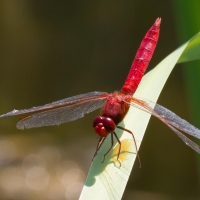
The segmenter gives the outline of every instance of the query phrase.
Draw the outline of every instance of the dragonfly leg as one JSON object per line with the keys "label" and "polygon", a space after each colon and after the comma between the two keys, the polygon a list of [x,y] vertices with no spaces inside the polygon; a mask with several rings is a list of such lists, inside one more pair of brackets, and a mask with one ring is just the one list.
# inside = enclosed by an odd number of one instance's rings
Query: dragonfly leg
{"label": "dragonfly leg", "polygon": [[[121,162],[119,161],[119,157],[121,150],[121,142],[115,132],[111,133],[111,145],[107,152],[104,154],[104,157],[102,163],[105,161],[105,158],[108,153],[109,153],[112,148],[114,143],[113,134],[114,134],[119,144],[119,150],[117,156],[117,160],[120,164],[120,168],[121,166]],[[92,162],[95,156],[96,156],[98,151],[101,147],[106,138],[107,137],[100,137],[99,141],[98,142],[96,150],[92,160]]]}
{"label": "dragonfly leg", "polygon": [[105,139],[105,137],[100,137],[97,145],[96,150],[92,159],[92,162],[95,156],[96,156],[98,151],[103,143]]}
{"label": "dragonfly leg", "polygon": [[140,166],[141,169],[141,161],[139,155],[137,146],[136,141],[136,140],[133,133],[129,130],[120,126],[118,126],[116,127],[127,132],[131,134],[133,138],[136,150],[136,154],[138,158]]}
{"label": "dragonfly leg", "polygon": [[121,166],[121,162],[119,161],[119,157],[121,150],[121,142],[115,132],[112,133],[115,135],[115,136],[119,144],[119,149],[117,157],[117,160],[120,164],[120,168]]}
{"label": "dragonfly leg", "polygon": [[114,142],[113,137],[113,133],[111,133],[111,145],[107,152],[104,154],[104,158],[102,162],[103,163],[105,159],[105,157],[110,151],[113,146]]}

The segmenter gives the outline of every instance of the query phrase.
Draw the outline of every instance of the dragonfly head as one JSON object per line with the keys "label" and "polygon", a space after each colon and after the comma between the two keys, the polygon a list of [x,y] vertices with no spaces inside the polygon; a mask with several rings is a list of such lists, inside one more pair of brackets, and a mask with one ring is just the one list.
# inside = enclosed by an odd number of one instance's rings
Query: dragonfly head
{"label": "dragonfly head", "polygon": [[98,116],[93,120],[93,127],[96,133],[102,137],[106,137],[107,135],[115,130],[116,125],[112,119],[108,117]]}

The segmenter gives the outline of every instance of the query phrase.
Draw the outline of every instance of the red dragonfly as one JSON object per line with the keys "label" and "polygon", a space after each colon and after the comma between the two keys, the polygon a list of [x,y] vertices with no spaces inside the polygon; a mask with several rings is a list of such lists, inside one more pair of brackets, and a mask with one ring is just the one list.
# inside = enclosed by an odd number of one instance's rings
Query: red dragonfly
{"label": "red dragonfly", "polygon": [[[41,106],[20,110],[14,110],[6,114],[0,115],[0,118],[41,111],[21,119],[17,124],[18,129],[30,128],[54,125],[57,125],[84,117],[84,115],[101,107],[101,116],[96,117],[93,122],[93,126],[95,131],[100,137],[94,156],[95,157],[108,134],[111,134],[111,146],[104,156],[104,159],[113,146],[113,137],[115,136],[119,144],[119,149],[117,159],[120,164],[119,158],[121,147],[121,143],[114,130],[117,128],[121,129],[130,133],[133,137],[135,145],[136,143],[133,133],[127,129],[118,125],[123,119],[127,113],[130,106],[134,106],[158,118],[177,134],[185,143],[197,152],[200,153],[200,147],[180,132],[181,131],[200,139],[200,130],[195,127],[169,110],[155,103],[148,101],[132,97],[138,86],[146,70],[154,51],[158,40],[161,20],[159,17],[146,34],[139,47],[127,78],[121,90],[120,91],[109,94],[105,92],[92,92],[71,97],[51,103]],[[136,145],[136,153],[139,153]]]}

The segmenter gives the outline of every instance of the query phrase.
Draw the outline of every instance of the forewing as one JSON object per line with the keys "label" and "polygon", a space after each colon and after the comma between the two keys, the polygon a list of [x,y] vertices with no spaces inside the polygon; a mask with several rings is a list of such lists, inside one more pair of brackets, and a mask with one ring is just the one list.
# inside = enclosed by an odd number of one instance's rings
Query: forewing
{"label": "forewing", "polygon": [[185,144],[189,146],[194,150],[199,153],[200,153],[200,146],[199,146],[184,135],[178,130],[180,130],[184,132],[197,138],[200,138],[200,130],[195,127],[185,120],[181,118],[171,111],[158,104],[156,104],[152,102],[147,100],[143,100],[135,98],[132,98],[131,103],[125,100],[125,102],[129,103],[129,104],[142,110],[158,118],[177,134],[185,143]]}
{"label": "forewing", "polygon": [[22,119],[17,123],[17,127],[18,129],[22,129],[26,128],[26,129],[38,127],[47,126],[57,125],[84,117],[84,114],[86,114],[95,110],[101,107],[105,101],[106,99],[105,97],[103,98],[94,99],[71,105],[53,109],[34,114],[30,116],[26,117]]}
{"label": "forewing", "polygon": [[158,118],[166,124],[169,124],[174,127],[188,134],[200,139],[200,130],[192,125],[190,123],[176,115],[176,114],[164,107],[160,105],[147,100],[138,99],[136,98],[132,98],[132,100],[130,104],[133,105],[133,106],[145,111]]}
{"label": "forewing", "polygon": [[0,114],[0,118],[8,117],[17,115],[30,113],[33,112],[42,111],[48,109],[64,106],[75,104],[80,103],[78,102],[83,102],[88,101],[94,99],[100,99],[105,98],[109,95],[107,93],[103,92],[89,92],[91,93],[82,94],[67,98],[47,104],[43,105],[44,106],[39,106],[27,109],[19,110],[14,110],[5,114],[1,115]]}
{"label": "forewing", "polygon": [[195,143],[184,135],[179,131],[172,126],[168,124],[167,124],[169,128],[170,128],[184,141],[186,145],[187,145],[197,152],[200,153],[200,146]]}
{"label": "forewing", "polygon": [[160,105],[156,104],[154,108],[154,110],[166,123],[171,125],[176,128],[188,134],[200,139],[200,130],[192,125],[190,123],[176,115],[176,114]]}

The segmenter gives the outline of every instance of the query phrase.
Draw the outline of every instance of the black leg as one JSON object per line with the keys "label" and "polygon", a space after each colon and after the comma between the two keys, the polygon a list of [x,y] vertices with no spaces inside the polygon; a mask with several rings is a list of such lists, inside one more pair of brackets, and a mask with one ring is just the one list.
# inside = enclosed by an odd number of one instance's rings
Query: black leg
{"label": "black leg", "polygon": [[92,162],[95,156],[96,156],[98,151],[103,143],[106,137],[100,137],[97,145],[96,150],[92,159]]}
{"label": "black leg", "polygon": [[114,143],[113,138],[113,133],[111,133],[111,146],[108,151],[104,154],[104,158],[102,162],[103,163],[105,159],[105,157],[109,152],[113,146]]}
{"label": "black leg", "polygon": [[140,165],[140,169],[141,167],[141,161],[139,155],[137,146],[135,138],[132,132],[131,131],[120,126],[118,126],[116,127],[127,132],[131,134],[133,138],[136,149],[136,154],[138,158]]}
{"label": "black leg", "polygon": [[114,131],[113,133],[115,136],[119,144],[119,149],[117,157],[118,162],[120,163],[120,168],[121,166],[121,162],[119,161],[119,157],[121,150],[121,142],[118,137],[116,133]]}

